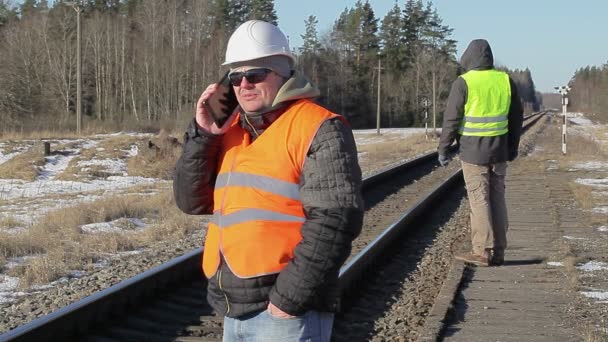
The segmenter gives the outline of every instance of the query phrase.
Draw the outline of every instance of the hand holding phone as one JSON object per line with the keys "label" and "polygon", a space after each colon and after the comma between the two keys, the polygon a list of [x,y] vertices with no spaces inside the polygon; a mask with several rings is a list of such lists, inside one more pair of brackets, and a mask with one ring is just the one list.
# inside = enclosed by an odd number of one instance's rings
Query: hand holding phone
{"label": "hand holding phone", "polygon": [[216,124],[218,128],[221,128],[233,112],[238,105],[235,92],[232,86],[229,82],[228,76],[228,72],[226,72],[219,82],[215,92],[209,97],[203,101],[204,108]]}

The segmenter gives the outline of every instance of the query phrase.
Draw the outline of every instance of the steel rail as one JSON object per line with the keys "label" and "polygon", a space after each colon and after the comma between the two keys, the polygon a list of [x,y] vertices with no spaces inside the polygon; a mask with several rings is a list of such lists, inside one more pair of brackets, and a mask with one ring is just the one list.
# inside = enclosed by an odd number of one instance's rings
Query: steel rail
{"label": "steel rail", "polygon": [[86,332],[91,328],[98,328],[100,323],[104,322],[118,311],[122,311],[129,307],[135,306],[147,300],[171,285],[192,278],[196,273],[195,269],[200,269],[200,263],[202,252],[202,247],[181,256],[173,259],[165,263],[89,296],[62,308],[48,315],[39,318],[31,322],[0,335],[0,341],[64,341]]}

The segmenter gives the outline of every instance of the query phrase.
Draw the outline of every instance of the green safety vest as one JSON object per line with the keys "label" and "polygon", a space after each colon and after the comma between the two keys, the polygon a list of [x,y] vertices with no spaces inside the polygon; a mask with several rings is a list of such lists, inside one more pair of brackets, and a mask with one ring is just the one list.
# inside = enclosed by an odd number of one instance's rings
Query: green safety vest
{"label": "green safety vest", "polygon": [[467,97],[464,112],[464,116],[459,130],[459,134],[465,136],[498,136],[508,133],[508,114],[510,106],[511,91],[508,73],[492,69],[489,70],[471,70],[460,76],[464,79],[467,86]]}

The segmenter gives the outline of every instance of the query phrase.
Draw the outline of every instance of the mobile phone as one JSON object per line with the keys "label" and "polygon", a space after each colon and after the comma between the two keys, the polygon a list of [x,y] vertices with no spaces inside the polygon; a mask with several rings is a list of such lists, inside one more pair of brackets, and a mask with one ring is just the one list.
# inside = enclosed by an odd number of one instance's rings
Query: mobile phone
{"label": "mobile phone", "polygon": [[210,114],[218,127],[222,127],[230,115],[231,115],[238,104],[234,90],[229,80],[227,71],[218,83],[219,85],[216,91],[212,96],[205,100],[203,104],[208,113]]}

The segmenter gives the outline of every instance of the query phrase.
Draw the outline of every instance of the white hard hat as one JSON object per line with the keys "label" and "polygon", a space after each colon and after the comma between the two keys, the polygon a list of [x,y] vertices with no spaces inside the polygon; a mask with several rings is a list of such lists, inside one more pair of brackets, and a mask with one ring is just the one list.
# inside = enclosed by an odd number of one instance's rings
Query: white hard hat
{"label": "white hard hat", "polygon": [[250,20],[240,25],[231,36],[228,42],[226,51],[225,62],[221,65],[226,65],[260,58],[268,56],[281,55],[288,56],[292,63],[295,63],[295,59],[290,50],[289,43],[286,37],[280,29],[274,25],[270,23],[258,20]]}

